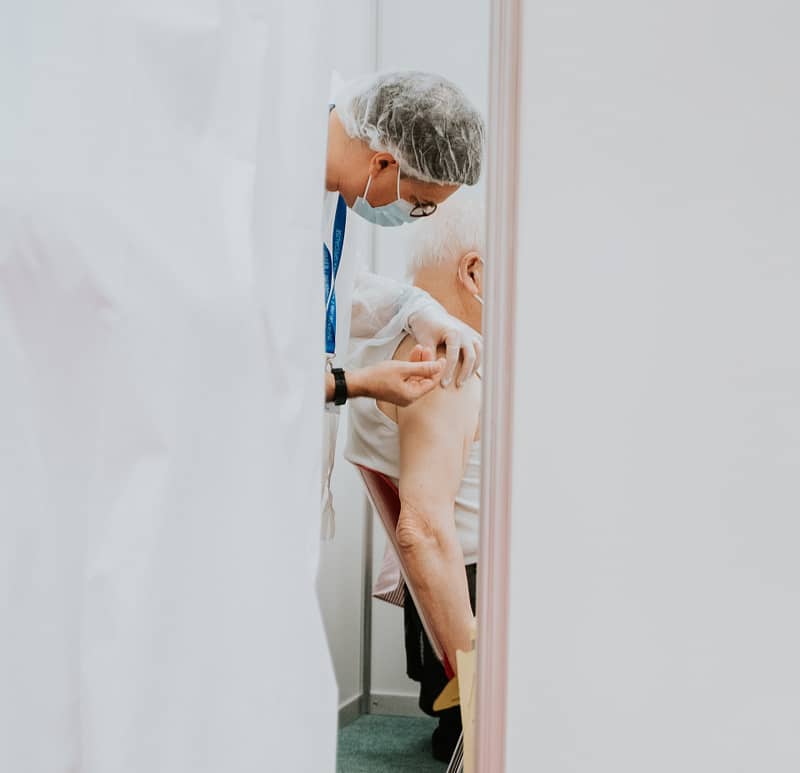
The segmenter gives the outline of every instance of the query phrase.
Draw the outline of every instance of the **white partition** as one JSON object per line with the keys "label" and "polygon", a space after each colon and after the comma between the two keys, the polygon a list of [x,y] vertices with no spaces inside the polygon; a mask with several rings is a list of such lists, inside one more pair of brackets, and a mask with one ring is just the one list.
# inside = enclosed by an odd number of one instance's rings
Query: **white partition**
{"label": "white partition", "polygon": [[321,354],[307,343],[321,338],[323,320],[318,217],[324,161],[326,30],[322,25],[323,2],[117,2],[31,0],[4,4],[0,31],[0,484],[0,771],[24,773],[254,773],[334,770],[337,696],[313,585],[318,558],[322,400]]}
{"label": "white partition", "polygon": [[700,0],[663,4],[582,0],[546,0],[525,5],[516,359],[507,771],[559,773],[792,772],[800,770],[800,563],[796,558],[800,527],[800,234],[797,224],[800,194],[798,6],[777,0],[723,3]]}

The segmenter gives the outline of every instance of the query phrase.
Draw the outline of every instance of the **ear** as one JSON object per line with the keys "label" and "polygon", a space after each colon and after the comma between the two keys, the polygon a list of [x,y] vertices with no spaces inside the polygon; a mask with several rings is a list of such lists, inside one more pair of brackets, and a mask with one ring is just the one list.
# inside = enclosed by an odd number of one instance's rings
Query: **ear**
{"label": "ear", "polygon": [[475,251],[469,251],[459,261],[458,272],[459,280],[464,287],[471,295],[478,294],[482,294],[483,284],[482,280],[483,266],[482,260],[479,254]]}
{"label": "ear", "polygon": [[379,173],[387,169],[393,169],[397,164],[397,162],[391,154],[387,152],[380,152],[373,155],[370,161],[369,173],[373,178],[377,177]]}

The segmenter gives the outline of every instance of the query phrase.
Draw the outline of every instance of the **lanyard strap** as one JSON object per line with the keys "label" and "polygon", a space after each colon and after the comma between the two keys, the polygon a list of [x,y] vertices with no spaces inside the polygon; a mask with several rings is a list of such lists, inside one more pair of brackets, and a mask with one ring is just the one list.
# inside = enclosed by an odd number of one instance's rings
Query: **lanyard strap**
{"label": "lanyard strap", "polygon": [[337,203],[334,220],[332,239],[332,253],[323,241],[323,265],[325,284],[326,321],[325,325],[326,353],[331,355],[335,353],[336,345],[336,303],[335,286],[340,264],[345,232],[347,208],[346,203],[340,193]]}

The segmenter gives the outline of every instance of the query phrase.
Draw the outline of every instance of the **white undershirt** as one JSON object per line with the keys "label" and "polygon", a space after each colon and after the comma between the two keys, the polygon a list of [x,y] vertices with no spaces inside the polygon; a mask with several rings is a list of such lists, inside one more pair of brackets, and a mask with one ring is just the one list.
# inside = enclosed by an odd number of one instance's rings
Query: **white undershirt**
{"label": "white undershirt", "polygon": [[[351,462],[377,471],[389,477],[397,484],[399,480],[399,429],[397,423],[380,410],[375,399],[361,398],[349,402],[349,429],[345,457]],[[480,491],[480,441],[475,441],[471,446],[463,477],[456,496],[454,511],[456,528],[466,565],[478,562],[478,552]],[[362,367],[392,358],[406,334],[402,333],[394,339],[375,346],[360,349],[351,364],[355,367]]]}

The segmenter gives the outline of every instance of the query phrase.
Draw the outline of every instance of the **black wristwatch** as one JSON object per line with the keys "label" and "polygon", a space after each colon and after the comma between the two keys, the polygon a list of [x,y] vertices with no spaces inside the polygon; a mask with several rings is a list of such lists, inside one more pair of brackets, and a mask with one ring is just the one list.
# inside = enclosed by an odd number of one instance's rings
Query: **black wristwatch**
{"label": "black wristwatch", "polygon": [[335,386],[333,400],[334,404],[338,406],[346,403],[348,397],[348,393],[344,370],[341,368],[332,368],[331,372],[334,378]]}

